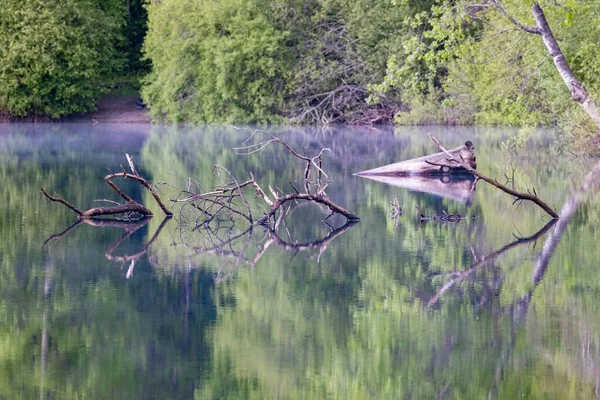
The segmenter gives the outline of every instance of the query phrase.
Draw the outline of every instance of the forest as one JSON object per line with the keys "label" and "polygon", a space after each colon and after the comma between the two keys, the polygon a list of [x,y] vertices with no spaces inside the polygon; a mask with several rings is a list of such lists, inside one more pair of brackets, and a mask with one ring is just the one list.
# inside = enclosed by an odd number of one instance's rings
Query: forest
{"label": "forest", "polygon": [[574,100],[541,37],[522,28],[537,25],[531,6],[539,4],[573,74],[593,99],[599,97],[600,54],[594,50],[600,36],[600,3],[584,0],[535,1],[509,0],[240,0],[68,0],[62,1],[6,0],[0,12],[0,117],[57,119],[93,110],[101,96],[121,89],[124,81],[133,93],[141,95],[154,120],[191,123],[448,124],[474,125],[557,126],[568,138],[580,138],[596,133],[598,128]]}

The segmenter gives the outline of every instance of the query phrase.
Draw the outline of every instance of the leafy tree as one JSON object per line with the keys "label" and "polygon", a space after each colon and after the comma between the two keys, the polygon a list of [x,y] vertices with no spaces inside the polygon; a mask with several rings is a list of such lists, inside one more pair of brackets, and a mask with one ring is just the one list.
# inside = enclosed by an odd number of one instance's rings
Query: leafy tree
{"label": "leafy tree", "polygon": [[[528,32],[538,33],[532,10],[532,2],[510,1],[440,1],[429,10],[414,17],[411,24],[421,24],[427,20],[427,29],[407,42],[403,53],[391,58],[388,73],[379,89],[385,90],[394,87],[414,96],[410,102],[412,112],[400,114],[399,122],[425,122],[431,115],[434,122],[455,122],[529,125],[558,123],[564,126],[566,120],[581,120],[582,110],[577,110],[541,38]],[[543,11],[568,60],[572,60],[572,68],[576,76],[593,96],[598,90],[597,79],[589,75],[598,63],[595,56],[586,49],[597,39],[596,29],[582,30],[579,24],[597,21],[599,9],[584,1],[574,0],[546,4]]]}
{"label": "leafy tree", "polygon": [[217,3],[204,0],[186,1],[166,0],[149,4],[149,30],[144,47],[146,58],[152,62],[152,72],[146,79],[143,94],[155,117],[177,121],[206,122],[234,121],[239,122],[270,122],[285,118],[298,122],[388,122],[400,105],[396,93],[381,96],[379,103],[366,103],[371,92],[369,86],[385,76],[387,58],[401,48],[403,39],[413,32],[413,28],[405,24],[404,19],[430,6],[432,1],[419,2],[405,1],[400,2],[355,0],[321,0],[280,2],[273,0],[252,1],[246,0],[229,0]]}
{"label": "leafy tree", "polygon": [[268,11],[255,2],[246,0],[231,0],[220,2],[204,0],[190,1],[167,0],[159,2],[152,2],[148,5],[149,29],[144,47],[145,55],[152,63],[152,72],[146,79],[142,93],[155,118],[163,116],[172,121],[207,122],[227,121],[246,122],[254,121],[265,122],[276,120],[277,111],[281,109],[284,80],[290,56],[284,45],[288,33],[276,27],[267,17]]}
{"label": "leafy tree", "polygon": [[92,110],[106,81],[123,63],[122,57],[117,51],[117,45],[123,40],[121,29],[124,23],[124,7],[119,0],[84,0],[44,1],[40,0],[5,0],[0,10],[0,112],[7,115],[58,118],[64,115]]}

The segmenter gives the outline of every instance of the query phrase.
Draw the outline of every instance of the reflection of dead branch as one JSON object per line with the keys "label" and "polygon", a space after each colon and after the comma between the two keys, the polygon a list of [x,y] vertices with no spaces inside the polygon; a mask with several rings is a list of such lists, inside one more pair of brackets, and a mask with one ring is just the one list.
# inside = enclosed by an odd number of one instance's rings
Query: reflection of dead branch
{"label": "reflection of dead branch", "polygon": [[49,195],[42,187],[41,191],[49,200],[63,204],[77,214],[80,219],[87,219],[100,216],[122,214],[128,215],[136,213],[145,216],[149,216],[153,215],[151,211],[143,205],[133,199],[119,188],[111,179],[118,178],[131,179],[139,183],[149,191],[159,206],[167,216],[173,215],[162,202],[156,190],[142,177],[138,173],[134,166],[132,157],[128,154],[125,154],[132,173],[128,173],[122,166],[122,172],[108,174],[104,179],[107,185],[115,191],[123,199],[125,203],[110,207],[95,207],[85,211],[79,209],[61,197]]}
{"label": "reflection of dead branch", "polygon": [[67,235],[70,231],[76,228],[81,222],[81,220],[78,220],[71,225],[60,233],[54,234],[49,237],[43,242],[42,247],[46,246],[50,243],[56,240],[60,240],[63,236]]}
{"label": "reflection of dead branch", "polygon": [[318,263],[321,256],[327,248],[329,243],[346,232],[358,222],[356,221],[347,221],[346,224],[329,232],[327,236],[319,240],[302,243],[292,243],[284,241],[277,233],[274,229],[266,228],[272,241],[282,248],[289,251],[290,250],[295,252],[319,249]]}
{"label": "reflection of dead branch", "polygon": [[140,251],[132,255],[116,256],[112,254],[124,241],[148,223],[151,219],[147,217],[134,220],[121,220],[107,219],[87,218],[79,220],[60,233],[50,236],[43,244],[44,247],[54,240],[59,240],[73,230],[82,223],[96,227],[108,227],[124,229],[125,232],[114,242],[109,246],[105,252],[105,256],[108,260],[113,261],[120,262],[122,269],[126,263],[130,263],[126,277],[130,278],[136,263],[142,256],[146,254],[149,248],[156,240],[171,217],[166,217],[161,223],[152,237],[144,246]]}
{"label": "reflection of dead branch", "polygon": [[555,224],[556,220],[550,220],[545,226],[532,236],[524,238],[520,238],[506,245],[500,249],[482,258],[481,260],[477,261],[464,271],[458,271],[451,274],[453,277],[443,285],[431,299],[428,303],[429,308],[430,307],[436,304],[440,297],[457,283],[463,280],[470,275],[480,269],[493,263],[496,259],[499,256],[512,248],[525,244],[538,241],[537,240],[541,237]]}
{"label": "reflection of dead branch", "polygon": [[[261,245],[256,248],[256,252],[252,255],[250,244],[251,236],[257,232],[252,226],[243,232],[226,238],[211,237],[211,243],[218,243],[213,246],[209,245],[201,246],[189,244],[182,241],[173,245],[183,247],[191,251],[188,257],[199,255],[215,255],[223,259],[213,278],[217,284],[230,278],[240,265],[246,265],[253,269],[271,245],[275,244],[284,250],[291,251],[295,254],[301,251],[318,251],[318,261],[332,241],[343,234],[355,225],[358,221],[347,221],[344,225],[330,231],[323,239],[302,243],[296,243],[283,240],[277,230],[265,225],[263,227],[268,236]],[[185,240],[184,236],[179,238]]]}
{"label": "reflection of dead branch", "polygon": [[556,219],[560,216],[554,210],[541,199],[537,195],[535,188],[532,189],[533,193],[526,193],[517,191],[499,183],[497,180],[490,178],[476,170],[461,158],[459,158],[446,150],[435,137],[429,135],[431,139],[438,147],[442,151],[449,157],[448,161],[456,162],[469,172],[478,178],[486,182],[510,195],[515,197],[514,203],[525,200],[531,201],[541,208],[553,218]]}
{"label": "reflection of dead branch", "polygon": [[544,244],[542,251],[536,261],[536,265],[532,275],[532,287],[529,291],[519,302],[518,307],[519,313],[518,318],[523,318],[526,313],[533,294],[534,290],[540,282],[545,274],[550,260],[561,239],[564,232],[581,203],[585,201],[588,195],[597,191],[600,186],[600,162],[598,162],[586,176],[582,188],[574,193],[565,203],[562,208],[560,214],[560,219],[555,228]]}
{"label": "reflection of dead branch", "polygon": [[[113,261],[120,262],[122,269],[128,261],[130,263],[126,275],[127,280],[132,276],[135,265],[140,258],[145,255],[152,244],[154,243],[169,220],[168,217],[163,219],[163,220],[150,240],[145,244],[141,250],[134,254],[121,256],[115,256],[112,254],[119,246],[125,240],[142,226],[138,227],[132,230],[125,227],[126,231],[105,251],[105,256],[108,260]],[[100,220],[102,221],[85,220],[87,224],[97,226],[119,226],[114,223],[119,221],[110,221]],[[102,225],[95,225],[99,222]],[[110,222],[110,225],[106,224],[106,222]],[[91,224],[92,221],[95,223]]]}
{"label": "reflection of dead branch", "polygon": [[468,218],[459,214],[449,214],[444,211],[442,215],[426,216],[418,205],[416,205],[417,210],[419,213],[421,223],[431,220],[433,221],[450,222],[459,222]]}

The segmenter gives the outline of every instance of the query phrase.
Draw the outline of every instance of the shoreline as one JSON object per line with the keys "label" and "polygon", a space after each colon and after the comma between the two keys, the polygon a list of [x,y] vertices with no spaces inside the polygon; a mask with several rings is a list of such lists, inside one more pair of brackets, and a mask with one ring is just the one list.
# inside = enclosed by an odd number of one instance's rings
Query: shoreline
{"label": "shoreline", "polygon": [[152,120],[146,107],[140,106],[138,102],[139,97],[135,96],[105,96],[99,100],[96,111],[81,115],[75,116],[71,116],[59,119],[57,122],[80,122],[103,123],[124,123],[151,124]]}
{"label": "shoreline", "polygon": [[0,115],[0,123],[69,123],[73,122],[80,123],[111,123],[152,124],[153,122],[146,107],[139,105],[139,96],[122,96],[108,95],[101,98],[98,102],[96,110],[83,114],[66,116],[56,119],[46,117],[36,118],[32,116],[20,117],[13,117],[4,115]]}

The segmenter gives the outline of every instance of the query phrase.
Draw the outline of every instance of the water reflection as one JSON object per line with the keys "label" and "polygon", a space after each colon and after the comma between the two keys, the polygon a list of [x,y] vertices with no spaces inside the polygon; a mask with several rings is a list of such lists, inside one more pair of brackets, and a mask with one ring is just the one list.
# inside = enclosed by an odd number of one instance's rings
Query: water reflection
{"label": "water reflection", "polygon": [[[140,174],[184,187],[189,177],[205,188],[213,185],[212,164],[222,164],[240,176],[251,170],[264,187],[283,187],[296,176],[299,165],[280,152],[268,149],[256,157],[240,157],[230,150],[247,136],[229,128],[152,127],[142,135],[117,128],[57,127],[52,125],[29,132],[21,125],[14,128],[2,126],[0,213],[0,398],[439,398],[589,398],[597,395],[600,352],[600,309],[596,306],[600,285],[597,270],[600,210],[591,185],[587,196],[578,195],[586,182],[580,171],[590,170],[596,160],[576,160],[555,153],[548,138],[534,139],[522,149],[507,154],[500,144],[510,133],[502,130],[451,129],[433,134],[450,146],[472,139],[477,145],[479,169],[491,176],[502,174],[498,167],[512,163],[516,187],[533,187],[552,206],[577,203],[555,226],[547,225],[542,212],[526,204],[514,209],[510,197],[479,184],[470,207],[456,200],[354,177],[352,172],[430,153],[429,128],[380,132],[345,130],[318,133],[292,128],[277,133],[307,154],[326,146],[333,150],[325,165],[332,179],[327,189],[328,196],[361,216],[361,223],[348,227],[336,220],[333,230],[320,222],[328,211],[305,205],[292,210],[276,237],[261,228],[220,249],[243,254],[248,262],[224,264],[225,254],[196,252],[189,245],[208,248],[198,235],[178,236],[177,221],[156,218],[125,227],[97,227],[83,224],[41,246],[49,237],[74,223],[72,212],[50,203],[39,194],[40,186],[51,188],[80,205],[106,196],[105,186],[97,184],[108,168],[117,169],[125,152],[134,155]],[[419,224],[416,205],[427,215],[460,214],[469,218],[457,224]],[[390,217],[390,202],[395,194],[404,212],[396,227]],[[152,199],[135,185],[123,188],[142,204],[153,204]],[[125,279],[132,260],[136,261],[134,274]]]}

